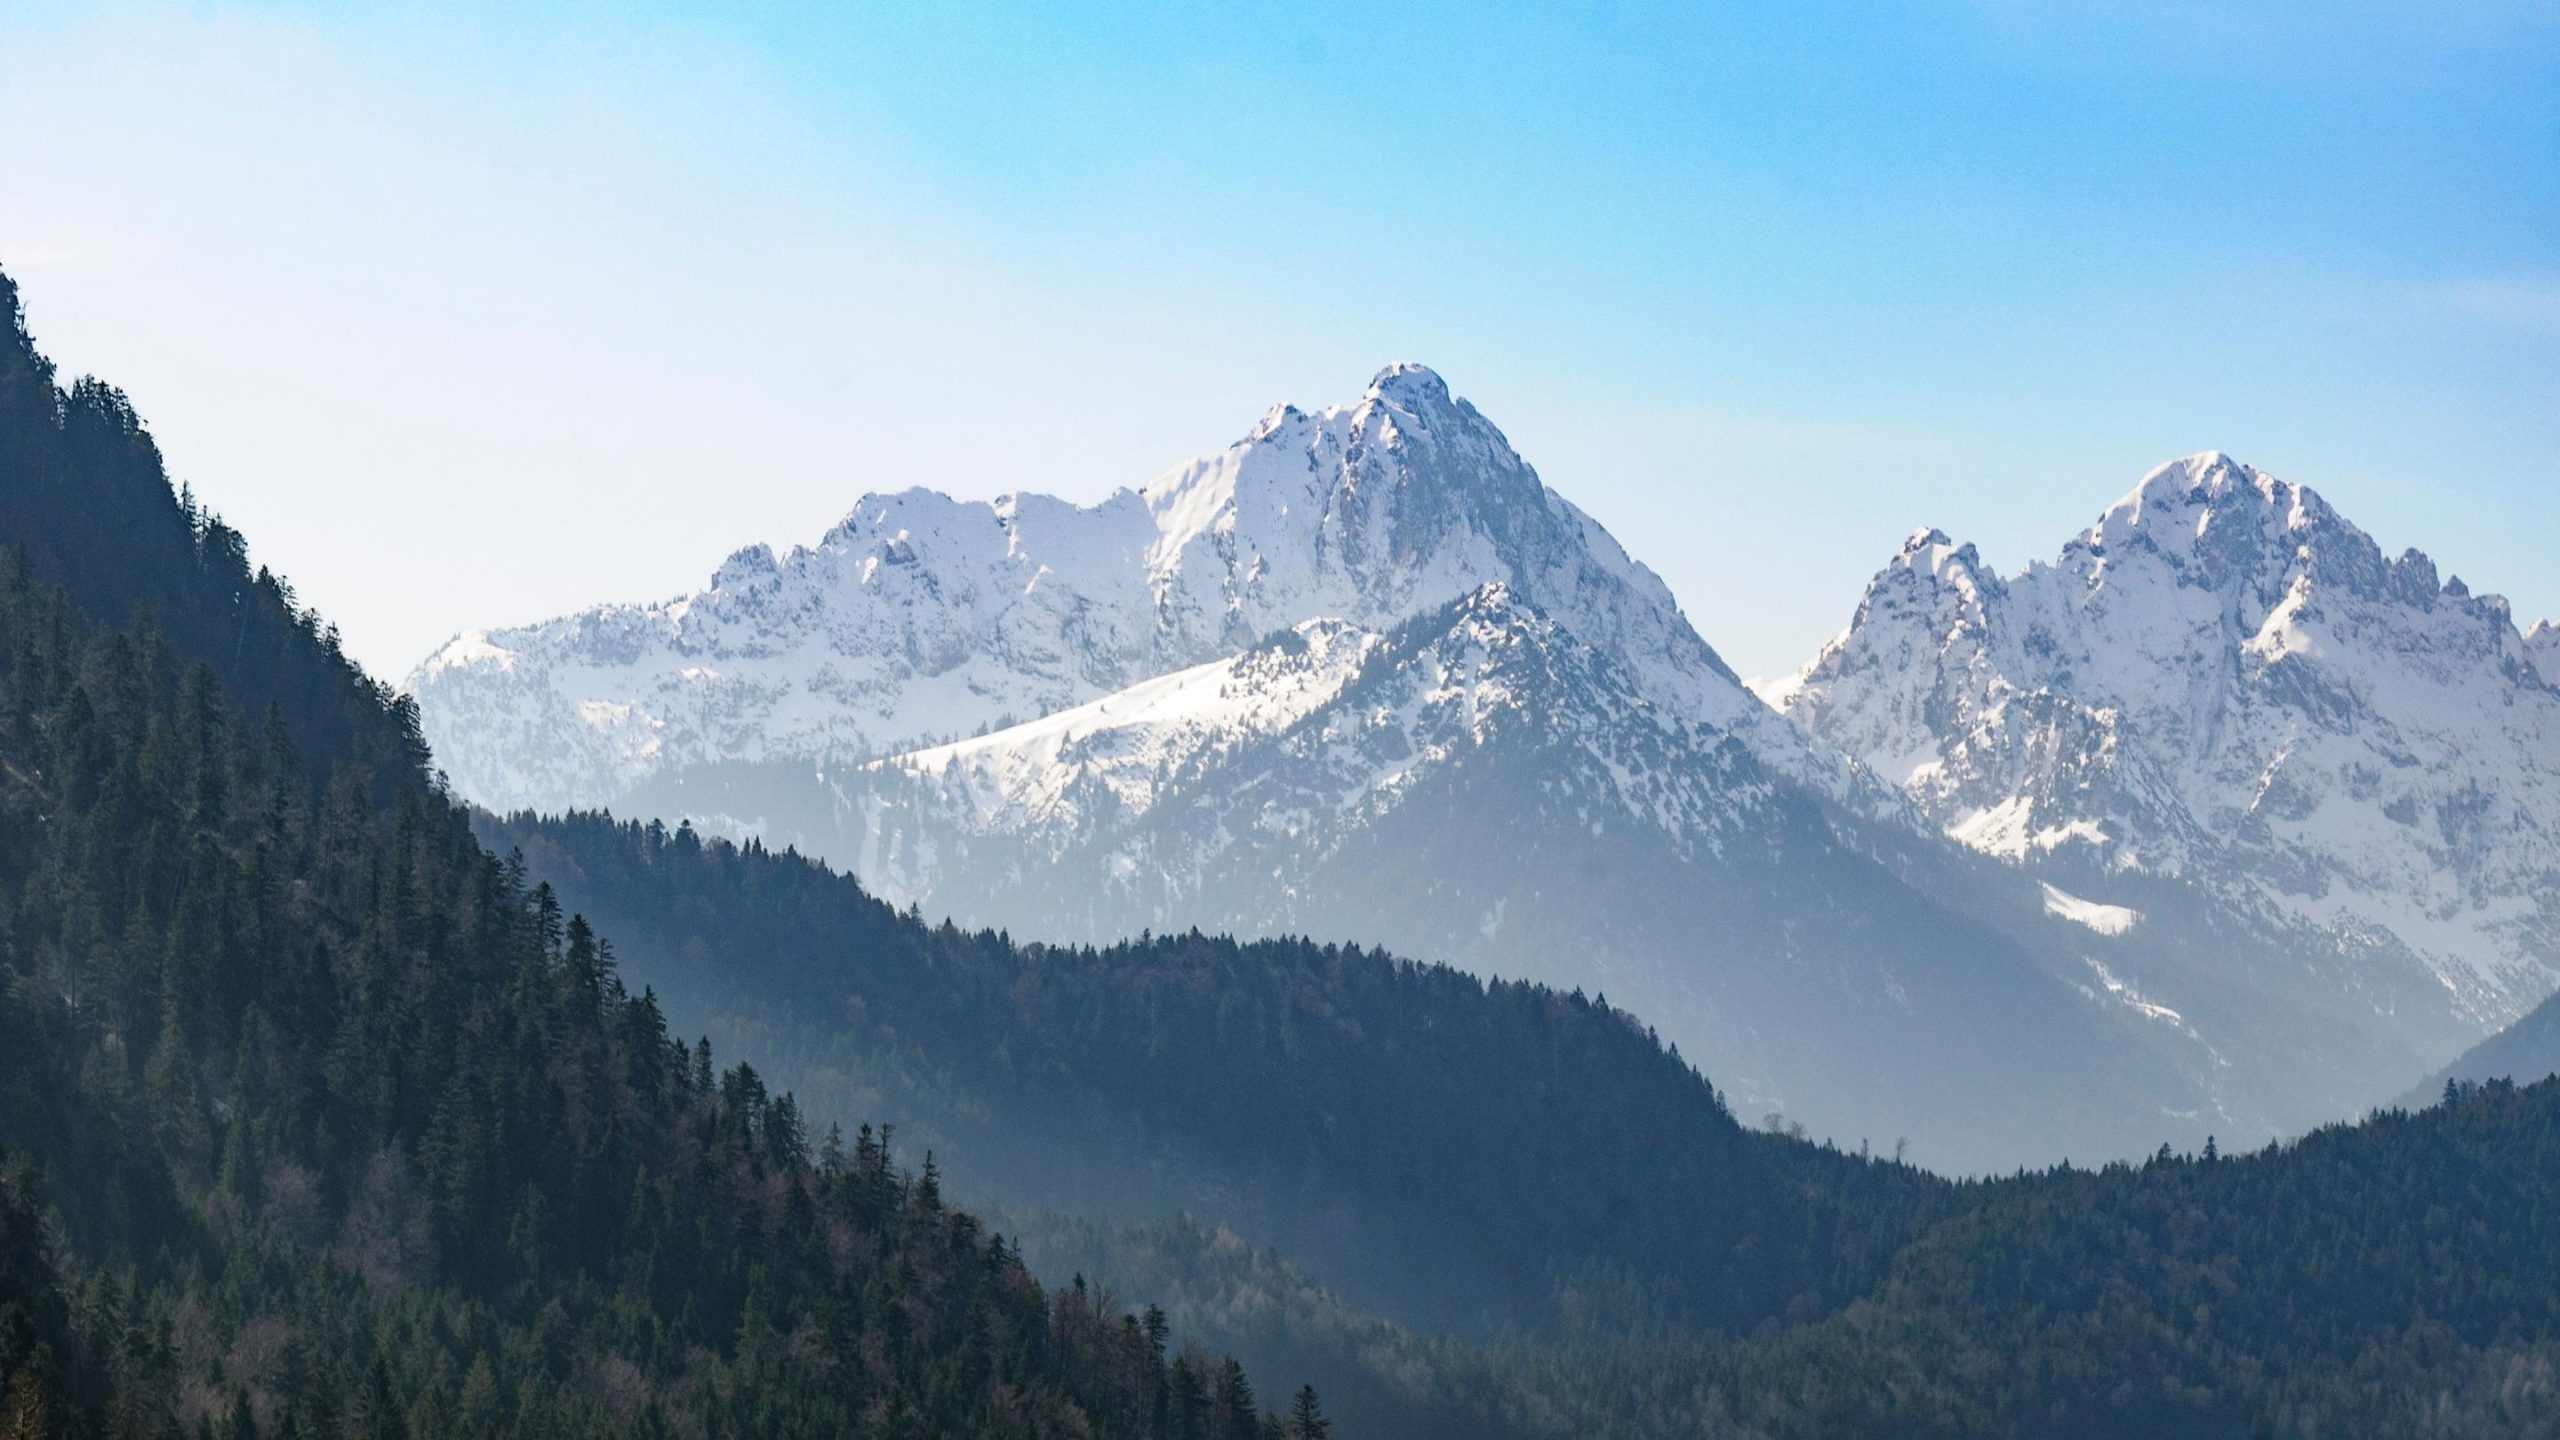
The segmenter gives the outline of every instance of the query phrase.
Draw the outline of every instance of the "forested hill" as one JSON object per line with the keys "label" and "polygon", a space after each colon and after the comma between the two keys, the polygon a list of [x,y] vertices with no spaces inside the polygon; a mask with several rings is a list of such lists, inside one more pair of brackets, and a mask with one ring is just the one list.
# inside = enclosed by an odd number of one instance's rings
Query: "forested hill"
{"label": "forested hill", "polygon": [[1605,999],[1477,977],[1364,948],[1177,934],[1096,947],[1053,947],[905,916],[808,858],[589,814],[481,820],[484,843],[511,853],[621,938],[624,959],[683,1021],[753,1046],[817,1107],[886,1116],[975,1160],[953,1171],[967,1189],[1002,1203],[1141,1217],[1206,1212],[1312,1266],[1366,1304],[1406,1324],[1465,1333],[1554,1330],[1582,1316],[1743,1330],[1773,1316],[1823,1314],[1872,1286],[1889,1256],[1943,1209],[1952,1188],[1918,1170],[1750,1132],[1729,1114],[1705,1077]]}
{"label": "forested hill", "polygon": [[904,1170],[882,1134],[812,1134],[794,1100],[670,1035],[653,998],[623,985],[606,941],[474,841],[465,817],[428,783],[411,716],[350,664],[278,581],[247,570],[238,538],[173,495],[123,397],[90,381],[60,392],[0,288],[0,778],[0,1410],[5,1436],[895,1435],[1264,1437],[1326,1428],[1311,1393],[1285,1428],[1233,1364],[1169,1349],[1162,1320],[1122,1313],[1082,1286],[1044,1294],[1006,1243],[944,1199],[933,1164]]}
{"label": "forested hill", "polygon": [[587,815],[482,825],[614,924],[674,1006],[702,1007],[820,1089],[988,1140],[1026,1174],[1067,1174],[1050,1195],[1075,1195],[1073,1153],[1143,1134],[1163,1176],[1207,1169],[1225,1184],[1178,1189],[1183,1205],[1277,1247],[1350,1299],[1410,1320],[1428,1280],[1519,1303],[1503,1339],[1411,1344],[1180,1230],[1117,1261],[1205,1314],[1239,1310],[1238,1339],[1280,1328],[1323,1335],[1382,1374],[1533,1436],[2519,1435],[2560,1421],[2560,1085],[2475,1087],[2424,1113],[2390,1112],[2248,1156],[2193,1155],[1960,1184],[1737,1125],[1694,1069],[1598,1002],[1335,947],[1172,936],[1094,950],[1045,948],[902,916],[805,858]]}
{"label": "forested hill", "polygon": [[175,658],[205,664],[253,724],[277,726],[316,783],[351,765],[365,778],[377,803],[428,772],[414,704],[364,673],[341,649],[334,628],[297,603],[290,586],[263,567],[251,567],[245,537],[173,490],[157,447],[123,392],[90,377],[61,388],[26,327],[15,282],[0,273],[0,543],[14,548],[32,586],[62,589],[73,613],[117,627],[145,612]]}

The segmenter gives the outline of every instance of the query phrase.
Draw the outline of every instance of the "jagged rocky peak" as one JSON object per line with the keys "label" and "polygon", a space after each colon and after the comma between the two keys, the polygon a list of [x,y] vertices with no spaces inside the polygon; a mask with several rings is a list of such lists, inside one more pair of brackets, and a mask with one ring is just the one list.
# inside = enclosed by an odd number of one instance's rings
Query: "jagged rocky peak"
{"label": "jagged rocky peak", "polygon": [[[2269,474],[2214,450],[2169,462],[2153,470],[2064,552],[2061,565],[2094,581],[2105,573],[2109,559],[2134,553],[2159,559],[2188,582],[2226,591],[2242,588],[2264,605],[2274,605],[2300,577],[2369,597],[2393,596],[2419,605],[2431,604],[2441,591],[2434,561],[2415,548],[2389,559],[2368,534],[2342,517],[2317,491]],[[2469,598],[2465,590],[2442,592],[2457,600]]]}
{"label": "jagged rocky peak", "polygon": [[1442,376],[1430,366],[1415,361],[1395,361],[1381,368],[1372,378],[1365,393],[1370,397],[1385,399],[1409,409],[1432,404],[1446,406],[1453,403],[1452,394]]}
{"label": "jagged rocky peak", "polygon": [[1881,592],[1896,587],[1942,591],[1977,610],[1984,592],[1998,593],[2006,587],[1996,571],[1984,565],[1974,543],[1956,543],[1944,532],[1933,527],[1915,531],[1894,559],[1869,587],[1870,602]]}
{"label": "jagged rocky peak", "polygon": [[2476,594],[2414,549],[2392,557],[2315,492],[2211,451],[2158,466],[2050,563],[2001,579],[1930,531],[1915,537],[1875,578],[1849,626],[1797,676],[1762,692],[1791,718],[1899,785],[1956,839],[2026,862],[2064,851],[2107,865],[2253,886],[2264,905],[2358,950],[2398,947],[2421,958],[2470,1022],[2507,1014],[2560,974],[2560,928],[2538,899],[2560,876],[2560,698],[2501,598]]}
{"label": "jagged rocky peak", "polygon": [[[1357,403],[1311,414],[1289,405],[1273,409],[1238,445],[1160,476],[1143,494],[1162,534],[1155,548],[1159,572],[1181,569],[1181,553],[1205,534],[1230,533],[1266,556],[1277,539],[1304,549],[1321,569],[1374,572],[1424,561],[1450,540],[1480,537],[1501,553],[1493,558],[1515,567],[1529,553],[1563,543],[1562,526],[1543,483],[1497,428],[1426,366],[1403,361],[1379,371]],[[1373,572],[1360,577],[1373,592],[1393,592],[1400,577]]]}
{"label": "jagged rocky peak", "polygon": [[[1802,670],[1785,678],[1755,682],[1762,699],[1810,728],[1820,729],[1809,711],[1828,705],[1836,678],[1853,670],[1897,677],[1904,693],[1897,707],[1915,712],[1905,723],[1913,723],[1947,651],[1982,644],[2000,622],[2007,586],[1995,570],[1983,564],[1973,543],[1958,544],[1935,526],[1914,530],[1891,561],[1870,580],[1849,625]],[[1899,781],[1908,765],[1896,762],[1887,777]]]}
{"label": "jagged rocky peak", "polygon": [[2545,684],[2560,689],[2560,623],[2549,620],[2537,622],[2523,637],[2523,647],[2528,658]]}
{"label": "jagged rocky peak", "polygon": [[777,557],[770,545],[759,542],[742,547],[731,554],[714,573],[709,588],[721,591],[736,591],[766,584],[778,578],[779,572]]}

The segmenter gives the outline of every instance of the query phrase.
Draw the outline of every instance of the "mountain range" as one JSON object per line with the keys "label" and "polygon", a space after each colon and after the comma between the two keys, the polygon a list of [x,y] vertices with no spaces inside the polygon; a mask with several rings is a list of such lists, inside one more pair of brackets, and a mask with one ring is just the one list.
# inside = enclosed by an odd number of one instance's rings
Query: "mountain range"
{"label": "mountain range", "polygon": [[[1235,1440],[1361,1435],[1482,1437],[2509,1436],[2560,1426],[2560,1262],[2547,1183],[2560,1154],[2560,1083],[2451,1082],[2422,1114],[2393,1108],[2248,1154],[2219,1147],[1972,1182],[1742,1124],[1705,1077],[1615,1004],[1354,946],[1164,934],[1095,947],[1025,942],[902,913],[811,858],[653,822],[468,812],[433,777],[414,702],[366,675],[235,532],[174,488],[131,404],[94,379],[58,387],[0,275],[0,1433],[15,1435],[920,1435]],[[2206,914],[2071,895],[2044,872],[1937,837],[1886,789],[1832,798],[1741,750],[1740,726],[1716,732],[1739,824],[1695,844],[1704,884],[1751,838],[1808,864],[1821,833],[1877,846],[1799,903],[1886,906],[1895,884],[1996,941],[1975,976],[2059,933],[2135,943]],[[1532,727],[1491,698],[1483,745],[1422,727],[1490,780],[1628,755],[1668,773],[1693,756],[1643,738],[1706,726],[1654,714],[1564,622],[1491,582],[1388,628],[1340,664],[1388,663],[1388,692],[1439,665],[1573,704]],[[944,1180],[1018,1199],[995,1215],[947,1200]],[[1554,806],[1522,801],[1522,837],[1562,824]],[[1248,659],[1286,670],[1291,640]]]}
{"label": "mountain range", "polygon": [[2549,992],[2553,716],[2537,659],[2560,643],[2409,555],[2391,561],[2314,495],[2211,455],[2163,466],[2050,566],[2005,581],[1934,531],[1916,536],[1806,672],[1754,694],[1688,623],[1662,582],[1533,471],[1493,424],[1422,366],[1395,365],[1348,407],[1272,410],[1236,445],[1090,507],[1030,494],[971,504],[921,489],[867,498],[813,547],[737,551],[696,594],[457,637],[409,677],[426,735],[459,794],[497,811],[611,807],[828,857],[891,901],[1030,936],[1097,942],[1147,929],[1313,934],[1608,996],[1705,1067],[1739,1110],[1964,1171],[2288,1133],[2386,1100]]}

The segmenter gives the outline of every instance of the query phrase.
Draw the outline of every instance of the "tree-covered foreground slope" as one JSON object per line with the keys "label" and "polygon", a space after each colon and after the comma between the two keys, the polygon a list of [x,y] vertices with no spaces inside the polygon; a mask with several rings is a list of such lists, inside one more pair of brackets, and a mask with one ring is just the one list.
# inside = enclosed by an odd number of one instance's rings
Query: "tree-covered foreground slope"
{"label": "tree-covered foreground slope", "polygon": [[[1045,1294],[1007,1243],[943,1200],[934,1166],[902,1171],[882,1133],[813,1136],[793,1099],[671,1037],[653,998],[625,988],[604,940],[473,840],[465,817],[427,782],[412,715],[354,668],[278,582],[248,570],[233,533],[180,506],[123,397],[90,382],[61,392],[14,322],[0,357],[0,871],[0,1435],[781,1435],[1260,1436],[1282,1433],[1234,1365],[1169,1349],[1161,1320],[1114,1312],[1084,1286]],[[1322,1418],[1302,1396],[1298,1434]]]}

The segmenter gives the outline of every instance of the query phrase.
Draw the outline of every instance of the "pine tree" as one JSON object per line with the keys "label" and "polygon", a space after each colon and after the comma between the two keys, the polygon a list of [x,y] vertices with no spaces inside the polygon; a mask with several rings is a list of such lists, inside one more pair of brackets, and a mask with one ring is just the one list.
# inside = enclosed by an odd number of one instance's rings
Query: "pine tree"
{"label": "pine tree", "polygon": [[1328,1440],[1333,1426],[1322,1414],[1313,1385],[1301,1385],[1293,1400],[1287,1422],[1288,1440]]}

